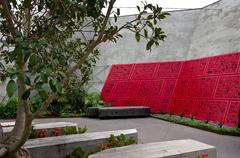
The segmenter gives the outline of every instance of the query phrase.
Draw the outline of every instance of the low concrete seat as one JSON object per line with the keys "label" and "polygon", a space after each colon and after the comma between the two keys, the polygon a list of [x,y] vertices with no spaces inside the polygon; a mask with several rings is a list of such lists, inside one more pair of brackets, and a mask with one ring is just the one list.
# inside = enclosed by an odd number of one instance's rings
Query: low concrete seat
{"label": "low concrete seat", "polygon": [[146,117],[150,116],[150,108],[146,106],[125,106],[123,107],[92,107],[88,108],[87,112],[87,116],[92,117],[98,117],[103,119],[106,118],[114,118],[131,117]]}
{"label": "low concrete seat", "polygon": [[122,134],[126,136],[126,138],[134,137],[137,141],[137,135],[138,137],[137,130],[135,129],[129,129],[127,130],[120,130],[112,131],[98,132],[79,134],[68,135],[62,136],[51,137],[32,139],[28,140],[25,144],[24,147],[28,149],[32,158],[63,158],[70,152],[74,149],[80,146],[83,150],[88,151],[94,151],[99,148],[97,147],[101,144],[106,143],[110,136],[111,135],[118,136]]}
{"label": "low concrete seat", "polygon": [[178,140],[162,142],[150,143],[127,146],[116,148],[108,149],[90,156],[89,158],[197,158],[202,155],[208,155],[208,158],[216,158],[216,148],[207,144],[202,143],[194,140],[188,139],[184,140]]}

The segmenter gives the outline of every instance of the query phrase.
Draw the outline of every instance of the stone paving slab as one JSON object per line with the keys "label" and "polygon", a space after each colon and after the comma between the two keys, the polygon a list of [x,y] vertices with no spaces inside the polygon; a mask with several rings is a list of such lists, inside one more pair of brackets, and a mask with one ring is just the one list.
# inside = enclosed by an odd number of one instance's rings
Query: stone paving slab
{"label": "stone paving slab", "polygon": [[31,139],[26,142],[24,146],[29,150],[32,158],[63,158],[69,152],[78,147],[80,147],[84,150],[91,151],[95,151],[98,147],[99,144],[105,143],[110,136],[112,134],[116,136],[123,134],[127,137],[126,138],[132,137],[136,139],[137,139],[138,135],[137,130],[135,129],[130,129],[126,130],[117,130],[113,131],[97,132],[70,135],[53,137],[43,138]]}
{"label": "stone paving slab", "polygon": [[108,149],[90,156],[89,158],[142,158],[175,158],[179,157],[184,158],[197,158],[199,155],[208,153],[208,158],[216,158],[216,148],[207,144],[202,143],[194,140],[188,139],[184,140],[179,140],[160,142],[141,144],[134,145],[116,148]]}

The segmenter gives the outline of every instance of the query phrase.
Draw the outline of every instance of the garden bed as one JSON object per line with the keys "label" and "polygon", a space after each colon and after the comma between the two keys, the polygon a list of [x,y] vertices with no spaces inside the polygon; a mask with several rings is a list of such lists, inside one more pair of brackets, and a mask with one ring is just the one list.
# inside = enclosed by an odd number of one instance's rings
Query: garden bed
{"label": "garden bed", "polygon": [[160,119],[166,121],[168,121],[174,123],[188,126],[204,130],[220,134],[224,135],[239,136],[240,136],[240,128],[234,127],[236,128],[232,127],[223,126],[220,124],[216,124],[203,121],[186,118],[173,115],[165,114],[152,114],[154,115],[150,115],[154,118]]}

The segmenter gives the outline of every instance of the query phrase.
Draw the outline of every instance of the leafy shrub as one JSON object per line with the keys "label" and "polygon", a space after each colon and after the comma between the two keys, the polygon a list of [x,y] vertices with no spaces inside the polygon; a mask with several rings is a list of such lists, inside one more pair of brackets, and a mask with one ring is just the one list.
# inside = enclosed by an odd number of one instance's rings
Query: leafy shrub
{"label": "leafy shrub", "polygon": [[104,106],[108,106],[110,105],[106,105],[101,98],[99,94],[100,93],[94,92],[92,93],[91,93],[87,95],[84,97],[84,102],[86,106],[87,104],[87,107],[91,107]]}
{"label": "leafy shrub", "polygon": [[[87,127],[86,126],[82,128],[80,127],[79,127],[75,128],[77,127],[65,127],[63,133],[65,134],[63,135],[77,134],[82,134],[86,132],[87,131]],[[78,130],[77,132],[77,128],[78,128]]]}
{"label": "leafy shrub", "polygon": [[31,112],[35,112],[38,108],[40,108],[43,102],[41,98],[36,96],[35,96],[31,98],[30,99],[30,103],[31,107],[30,105]]}
{"label": "leafy shrub", "polygon": [[6,104],[7,105],[1,105],[0,108],[0,118],[14,118],[16,116],[18,104],[18,100],[17,97],[14,96],[10,98],[9,99]]}
{"label": "leafy shrub", "polygon": [[124,134],[119,135],[121,136],[117,136],[111,135],[107,142],[99,145],[99,149],[101,150],[105,150],[111,148],[125,146],[133,144],[136,144],[137,142],[138,141],[134,138],[133,137],[127,138],[126,137]]}
{"label": "leafy shrub", "polygon": [[84,99],[85,94],[86,94],[82,84],[76,77],[70,77],[68,81],[65,86],[65,92],[64,94],[57,97],[50,105],[48,109],[48,110],[52,112],[53,115],[58,116],[65,116],[71,114],[81,114],[85,112],[86,110],[86,106],[85,108],[83,97]]}
{"label": "leafy shrub", "polygon": [[66,157],[67,158],[89,158],[87,157],[91,154],[85,151],[80,147],[79,147],[75,149],[69,153]]}
{"label": "leafy shrub", "polygon": [[217,133],[219,134],[228,135],[240,136],[240,128],[235,127],[223,127],[222,124],[218,124],[214,125],[207,123],[209,122],[204,121],[191,119],[189,120],[181,119],[177,119],[177,116],[173,115],[163,114],[165,115],[161,115],[153,116],[153,117],[161,119],[167,121],[175,123],[184,125],[201,129]]}

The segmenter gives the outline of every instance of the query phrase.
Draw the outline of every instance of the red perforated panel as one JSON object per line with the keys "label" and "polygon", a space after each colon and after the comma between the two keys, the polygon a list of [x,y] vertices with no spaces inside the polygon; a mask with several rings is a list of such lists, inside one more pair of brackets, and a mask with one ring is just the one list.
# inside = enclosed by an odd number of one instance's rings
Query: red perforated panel
{"label": "red perforated panel", "polygon": [[176,81],[178,80],[174,79],[173,80],[171,79],[169,80],[165,80],[165,82],[163,88],[162,87],[161,97],[171,97],[173,95],[173,91],[175,87]]}
{"label": "red perforated panel", "polygon": [[147,100],[146,103],[147,106],[151,107],[152,112],[157,113],[155,112],[160,113],[168,113],[169,111],[169,103],[170,99],[166,98],[162,98],[158,99],[159,98],[155,99]]}
{"label": "red perforated panel", "polygon": [[114,106],[124,106],[128,105],[133,106],[138,106],[145,105],[151,107],[151,111],[155,113],[172,113],[176,115],[182,115],[186,117],[193,117],[197,119],[220,123],[231,126],[237,126],[239,120],[240,98],[240,53],[229,54],[206,58],[186,61],[166,62],[116,65],[113,65],[105,84],[102,90],[101,95],[104,101],[113,105]]}
{"label": "red perforated panel", "polygon": [[219,74],[228,74],[235,73],[237,69],[240,55],[239,53],[232,53],[234,54],[224,55],[218,56],[210,58],[209,64],[206,72],[208,75]]}
{"label": "red perforated panel", "polygon": [[236,75],[238,76],[226,76],[220,77],[219,83],[218,83],[216,92],[215,96],[216,98],[220,98],[227,99],[227,98],[232,99],[236,99],[240,100],[240,75]]}
{"label": "red perforated panel", "polygon": [[178,77],[179,74],[181,69],[182,62],[165,62],[163,63],[159,63],[159,64],[156,75],[155,74],[154,79],[165,78],[174,78]]}
{"label": "red perforated panel", "polygon": [[228,109],[224,122],[225,125],[233,126],[233,127],[238,125],[240,120],[239,118],[240,112],[240,102],[233,101],[233,103],[232,101]]}
{"label": "red perforated panel", "polygon": [[121,81],[119,82],[118,82],[114,90],[112,97],[115,98],[130,98],[135,97],[137,90],[138,92],[139,82],[137,81]]}
{"label": "red perforated panel", "polygon": [[124,64],[122,65],[113,65],[110,72],[108,76],[108,80],[125,80],[129,78],[130,76],[130,74],[134,65],[132,64]]}
{"label": "red perforated panel", "polygon": [[182,70],[180,76],[183,77],[194,77],[203,75],[204,73],[205,68],[207,64],[208,60],[207,58],[203,58],[205,59],[201,59],[189,61],[184,62],[183,65]]}
{"label": "red perforated panel", "polygon": [[132,75],[131,78],[132,79],[136,80],[137,79],[142,79],[140,80],[147,79],[152,79],[157,66],[157,64],[155,63],[150,63],[146,64],[136,64]]}
{"label": "red perforated panel", "polygon": [[162,88],[163,80],[159,80],[161,81],[142,81],[140,85],[140,89],[138,93],[137,97],[144,97],[142,98],[151,97],[155,97],[159,96],[161,88]]}
{"label": "red perforated panel", "polygon": [[211,98],[215,89],[217,78],[217,77],[202,77],[198,78],[192,79],[189,81],[188,87],[187,97],[192,98]]}
{"label": "red perforated panel", "polygon": [[171,102],[170,107],[170,111],[172,114],[185,116],[187,117],[191,117],[192,115],[192,114],[194,107],[194,100],[183,100],[173,99]]}

